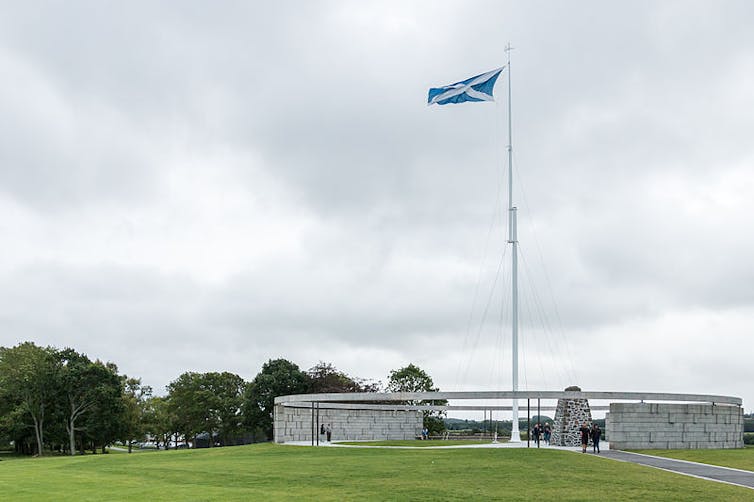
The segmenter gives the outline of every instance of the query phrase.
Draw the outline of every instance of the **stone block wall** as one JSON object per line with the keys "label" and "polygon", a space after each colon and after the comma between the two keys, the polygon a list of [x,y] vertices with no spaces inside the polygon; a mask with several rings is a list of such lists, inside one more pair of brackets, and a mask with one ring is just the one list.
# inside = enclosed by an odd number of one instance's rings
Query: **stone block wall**
{"label": "stone block wall", "polygon": [[[423,419],[422,411],[391,410],[387,409],[350,409],[340,408],[319,408],[319,424],[331,424],[332,441],[361,440],[395,440],[414,439],[421,434]],[[274,441],[280,443],[295,441],[312,441],[312,408],[276,405],[274,417]],[[320,436],[320,442],[324,440],[324,436]]]}
{"label": "stone block wall", "polygon": [[590,427],[592,423],[591,411],[587,399],[559,399],[557,405],[552,431],[551,444],[559,446],[581,446],[581,440],[580,429],[582,424],[587,423]]}
{"label": "stone block wall", "polygon": [[743,408],[736,406],[701,404],[611,403],[609,412],[606,416],[606,437],[611,449],[690,449],[713,448],[743,448]]}

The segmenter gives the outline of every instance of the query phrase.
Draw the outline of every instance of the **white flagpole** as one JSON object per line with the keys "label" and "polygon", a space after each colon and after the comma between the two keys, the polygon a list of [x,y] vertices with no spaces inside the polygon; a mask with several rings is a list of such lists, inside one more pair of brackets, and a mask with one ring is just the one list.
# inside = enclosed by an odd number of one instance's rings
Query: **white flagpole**
{"label": "white flagpole", "polygon": [[[508,84],[508,174],[509,229],[508,241],[512,246],[512,374],[512,391],[518,391],[518,309],[517,246],[517,209],[513,204],[513,172],[512,149],[512,122],[511,73],[510,52],[512,48],[509,42],[505,50],[507,54]],[[512,423],[511,442],[520,442],[519,420],[518,413],[518,399],[514,398],[512,404]]]}

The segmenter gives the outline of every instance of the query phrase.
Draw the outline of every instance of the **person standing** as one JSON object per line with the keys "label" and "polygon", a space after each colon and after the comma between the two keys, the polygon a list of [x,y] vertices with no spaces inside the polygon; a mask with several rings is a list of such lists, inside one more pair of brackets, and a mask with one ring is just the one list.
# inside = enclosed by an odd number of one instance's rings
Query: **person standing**
{"label": "person standing", "polygon": [[541,428],[541,427],[540,423],[536,423],[533,429],[533,438],[538,448],[540,446]]}
{"label": "person standing", "polygon": [[550,444],[551,432],[551,428],[549,422],[546,422],[544,426],[544,440],[546,445],[549,446]]}
{"label": "person standing", "polygon": [[325,429],[326,433],[326,439],[328,443],[331,442],[332,429],[330,424],[327,424],[327,425]]}
{"label": "person standing", "polygon": [[591,431],[591,435],[593,443],[593,452],[599,454],[600,452],[599,444],[601,437],[601,428],[595,423],[594,423]]}
{"label": "person standing", "polygon": [[586,453],[586,450],[588,445],[590,434],[590,428],[585,421],[580,428],[581,439],[582,453]]}

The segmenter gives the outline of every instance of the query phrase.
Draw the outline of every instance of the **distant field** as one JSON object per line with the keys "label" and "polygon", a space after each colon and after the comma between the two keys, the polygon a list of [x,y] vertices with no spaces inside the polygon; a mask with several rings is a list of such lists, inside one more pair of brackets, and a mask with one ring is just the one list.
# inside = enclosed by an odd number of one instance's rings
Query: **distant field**
{"label": "distant field", "polygon": [[517,449],[384,449],[311,447],[260,444],[249,446],[136,454],[117,454],[0,461],[0,482],[3,500],[18,501],[147,500],[151,501],[196,500],[232,501],[300,499],[305,500],[499,500],[713,500],[740,501],[753,499],[749,489],[691,478],[627,463],[617,462],[596,456],[557,450]]}
{"label": "distant field", "polygon": [[705,449],[685,450],[638,450],[634,452],[645,454],[689,461],[734,468],[743,470],[754,471],[754,447],[747,447],[743,449],[719,449],[709,450]]}

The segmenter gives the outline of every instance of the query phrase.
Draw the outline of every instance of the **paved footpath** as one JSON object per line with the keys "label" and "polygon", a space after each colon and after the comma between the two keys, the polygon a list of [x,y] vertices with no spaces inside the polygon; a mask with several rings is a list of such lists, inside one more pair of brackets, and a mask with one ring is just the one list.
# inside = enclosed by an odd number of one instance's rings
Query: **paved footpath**
{"label": "paved footpath", "polygon": [[741,486],[754,489],[754,472],[687,461],[627,452],[616,450],[603,450],[599,456],[616,460],[634,463],[652,467],[689,476]]}

